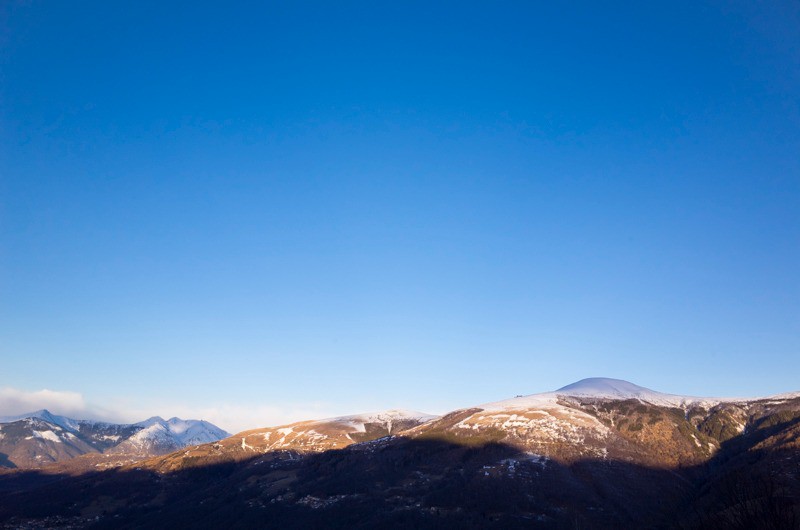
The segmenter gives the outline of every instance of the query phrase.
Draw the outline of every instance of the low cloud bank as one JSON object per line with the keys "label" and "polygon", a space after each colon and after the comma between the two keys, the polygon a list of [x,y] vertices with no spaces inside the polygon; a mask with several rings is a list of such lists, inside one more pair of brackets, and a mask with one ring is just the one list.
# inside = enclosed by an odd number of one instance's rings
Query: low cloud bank
{"label": "low cloud bank", "polygon": [[31,392],[10,388],[1,388],[0,393],[0,415],[17,415],[41,409],[47,409],[60,414],[82,414],[87,412],[86,402],[80,393],[67,391],[54,391],[46,389]]}
{"label": "low cloud bank", "polygon": [[58,391],[46,389],[34,391],[27,391],[8,387],[0,388],[0,416],[7,416],[23,414],[40,410],[46,409],[53,413],[77,419],[90,419],[108,421],[116,421],[118,416],[110,411],[89,405],[81,393],[70,391]]}
{"label": "low cloud bank", "polygon": [[[294,404],[282,407],[261,405],[245,405],[230,403],[217,406],[198,406],[171,403],[155,404],[138,404],[129,399],[122,400],[99,407],[87,401],[81,393],[70,391],[57,391],[46,389],[34,391],[28,391],[7,387],[0,389],[0,416],[12,416],[47,409],[53,413],[76,419],[88,419],[124,423],[138,422],[153,416],[168,418],[175,416],[185,419],[205,420],[233,433],[262,427],[279,425],[304,420],[323,418],[345,414],[345,411],[336,410],[326,403],[306,403]],[[350,413],[361,411],[346,411]]]}

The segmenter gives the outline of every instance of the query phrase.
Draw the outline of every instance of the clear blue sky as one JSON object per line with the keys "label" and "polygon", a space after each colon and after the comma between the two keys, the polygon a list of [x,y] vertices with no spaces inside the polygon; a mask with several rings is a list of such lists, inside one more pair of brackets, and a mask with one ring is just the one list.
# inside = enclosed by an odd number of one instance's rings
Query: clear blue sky
{"label": "clear blue sky", "polygon": [[45,388],[79,393],[96,405],[185,411],[192,407],[271,407],[288,417],[300,410],[355,412],[398,406],[435,412],[550,389],[590,376],[618,377],[666,392],[711,395],[755,395],[800,390],[800,3],[787,0],[767,3],[633,2],[627,4],[498,2],[294,2],[203,5],[196,2],[3,2],[0,17],[0,386],[30,392]]}

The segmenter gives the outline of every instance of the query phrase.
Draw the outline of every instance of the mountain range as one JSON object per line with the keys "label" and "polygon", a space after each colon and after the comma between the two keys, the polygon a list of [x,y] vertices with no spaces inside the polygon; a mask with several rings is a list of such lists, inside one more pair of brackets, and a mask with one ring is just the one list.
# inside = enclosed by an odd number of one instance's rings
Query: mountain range
{"label": "mountain range", "polygon": [[174,418],[166,420],[156,416],[134,424],[118,424],[87,420],[78,420],[54,414],[46,409],[15,416],[0,417],[0,467],[15,468],[36,468],[86,455],[104,454],[129,457],[122,460],[118,458],[111,461],[122,462],[154,455],[165,454],[187,446],[211,442],[230,436],[227,432],[205,421]]}
{"label": "mountain range", "polygon": [[[193,443],[166,454],[139,457],[102,472],[87,473],[53,464],[38,471],[10,470],[0,475],[0,524],[13,525],[134,528],[166,526],[312,528],[800,528],[800,392],[760,398],[704,398],[661,393],[621,380],[593,377],[549,392],[462,408],[439,416],[399,410],[307,421],[251,430],[203,443]],[[74,425],[47,420],[48,424],[74,432]]]}

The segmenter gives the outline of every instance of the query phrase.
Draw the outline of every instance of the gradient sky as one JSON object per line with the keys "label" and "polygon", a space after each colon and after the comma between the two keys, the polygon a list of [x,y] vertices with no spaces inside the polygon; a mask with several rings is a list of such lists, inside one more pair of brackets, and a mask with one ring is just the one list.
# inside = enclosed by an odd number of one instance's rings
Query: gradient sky
{"label": "gradient sky", "polygon": [[506,2],[293,2],[202,5],[197,2],[2,2],[0,17],[0,388],[24,401],[46,388],[76,398],[95,414],[204,416],[231,430],[311,417],[400,407],[435,412],[556,388],[588,376],[618,377],[665,392],[699,395],[763,395],[800,389],[800,2],[692,2],[618,4]]}

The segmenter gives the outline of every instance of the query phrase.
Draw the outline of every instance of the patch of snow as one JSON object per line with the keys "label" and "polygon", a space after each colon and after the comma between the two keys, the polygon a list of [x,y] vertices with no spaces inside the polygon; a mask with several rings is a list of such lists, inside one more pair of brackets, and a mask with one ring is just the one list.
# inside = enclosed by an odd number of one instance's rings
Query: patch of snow
{"label": "patch of snow", "polygon": [[529,452],[525,453],[525,455],[527,460],[542,467],[545,467],[547,463],[550,459],[547,456]]}
{"label": "patch of snow", "polygon": [[359,423],[363,424],[368,423],[390,423],[395,421],[414,420],[423,423],[438,418],[438,416],[428,414],[420,412],[400,409],[393,409],[385,411],[352,415],[325,419],[320,422]]}
{"label": "patch of snow", "polygon": [[395,422],[408,421],[414,421],[420,424],[439,418],[437,416],[415,411],[396,409],[392,409],[380,412],[368,413],[337,417],[320,420],[314,423],[336,423],[345,425],[353,430],[351,432],[365,433],[367,424],[381,424],[391,433]]}
{"label": "patch of snow", "polygon": [[44,431],[33,431],[33,436],[37,438],[43,439],[54,442],[59,443],[63,441],[56,433],[51,430]]}
{"label": "patch of snow", "polygon": [[352,427],[353,432],[364,433],[366,432],[366,428],[365,424],[369,422],[354,420],[348,420],[344,421],[340,420],[336,422]]}

